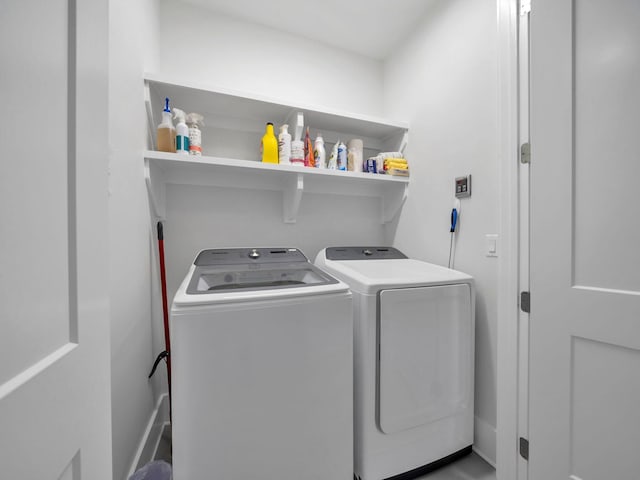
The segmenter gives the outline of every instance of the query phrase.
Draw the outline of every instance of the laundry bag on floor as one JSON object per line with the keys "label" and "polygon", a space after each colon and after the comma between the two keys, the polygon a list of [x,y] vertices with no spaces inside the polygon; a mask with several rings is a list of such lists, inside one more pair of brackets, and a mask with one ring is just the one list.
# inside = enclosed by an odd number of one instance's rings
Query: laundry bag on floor
{"label": "laundry bag on floor", "polygon": [[172,468],[170,464],[163,460],[159,460],[148,463],[134,473],[128,480],[172,480]]}

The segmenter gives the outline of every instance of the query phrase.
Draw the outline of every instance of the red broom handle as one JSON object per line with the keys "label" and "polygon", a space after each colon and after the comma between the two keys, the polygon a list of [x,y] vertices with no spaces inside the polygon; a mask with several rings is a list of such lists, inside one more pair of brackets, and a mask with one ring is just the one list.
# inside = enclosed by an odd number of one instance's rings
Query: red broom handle
{"label": "red broom handle", "polygon": [[157,223],[158,242],[162,295],[163,313],[164,334],[165,342],[165,348],[169,355],[166,357],[167,369],[167,373],[169,393],[169,399],[171,404],[171,358],[169,324],[168,304],[167,297],[166,276],[165,261],[163,227],[162,222]]}

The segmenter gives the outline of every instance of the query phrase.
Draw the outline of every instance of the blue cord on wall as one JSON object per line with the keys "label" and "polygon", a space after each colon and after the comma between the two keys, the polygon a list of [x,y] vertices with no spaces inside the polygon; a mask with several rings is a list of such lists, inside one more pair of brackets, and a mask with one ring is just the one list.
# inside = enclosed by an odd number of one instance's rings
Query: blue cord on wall
{"label": "blue cord on wall", "polygon": [[453,208],[451,212],[450,240],[450,247],[448,264],[448,268],[453,268],[453,259],[452,255],[453,251],[453,247],[454,233],[455,233],[458,220],[458,208]]}

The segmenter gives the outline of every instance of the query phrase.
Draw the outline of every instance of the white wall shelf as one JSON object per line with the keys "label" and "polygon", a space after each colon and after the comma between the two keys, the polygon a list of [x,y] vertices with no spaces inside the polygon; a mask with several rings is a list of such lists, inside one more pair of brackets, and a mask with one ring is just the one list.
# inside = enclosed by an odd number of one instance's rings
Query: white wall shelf
{"label": "white wall shelf", "polygon": [[377,197],[380,201],[381,223],[386,223],[392,220],[400,210],[408,194],[409,178],[374,174],[319,169],[289,165],[269,164],[253,161],[203,156],[199,157],[179,154],[150,151],[145,151],[145,176],[151,204],[155,215],[160,219],[165,219],[165,190],[167,184],[174,184],[281,191],[283,200],[283,222],[288,223],[295,223],[304,192],[314,193]]}
{"label": "white wall shelf", "polygon": [[[409,127],[407,122],[390,120],[317,106],[291,103],[279,99],[207,85],[188,82],[148,73],[145,77],[147,107],[152,128],[160,122],[159,112],[165,97],[170,98],[171,106],[177,107],[187,112],[197,112],[205,116],[205,127],[226,130],[255,132],[260,134],[255,143],[259,143],[266,122],[272,122],[276,127],[290,121],[295,112],[304,112],[305,125],[312,127],[312,133],[321,132],[325,142],[334,143],[339,139],[345,142],[351,138],[362,138],[366,150],[375,151],[397,151],[406,138]],[[224,156],[215,151],[204,151],[207,155]],[[203,142],[208,140],[205,134]]]}
{"label": "white wall shelf", "polygon": [[365,158],[383,151],[397,151],[407,145],[409,127],[407,123],[339,111],[316,106],[294,104],[268,97],[182,81],[155,74],[146,74],[144,78],[149,130],[149,148],[154,148],[155,127],[160,121],[160,107],[168,96],[172,107],[177,107],[187,112],[196,112],[204,115],[203,140],[203,153],[208,156],[196,157],[148,150],[145,154],[145,173],[150,199],[155,215],[162,220],[165,216],[165,188],[167,184],[175,184],[257,189],[283,192],[283,219],[285,223],[295,223],[304,193],[313,193],[376,197],[380,199],[381,223],[388,223],[397,215],[407,197],[409,178],[374,174],[318,169],[288,165],[266,164],[259,162],[259,142],[266,122],[272,122],[277,126],[289,122],[298,111],[303,113],[305,126],[309,125],[314,133],[321,132],[330,152],[330,145],[340,139],[345,142],[352,138],[363,139]]}

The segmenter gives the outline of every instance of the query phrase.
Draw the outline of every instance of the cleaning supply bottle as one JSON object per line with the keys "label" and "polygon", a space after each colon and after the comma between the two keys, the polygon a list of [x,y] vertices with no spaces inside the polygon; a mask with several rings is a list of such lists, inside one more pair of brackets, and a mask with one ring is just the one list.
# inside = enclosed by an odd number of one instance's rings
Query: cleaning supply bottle
{"label": "cleaning supply bottle", "polygon": [[176,140],[175,141],[176,131],[172,122],[172,117],[171,110],[169,106],[169,98],[165,98],[165,106],[162,115],[162,121],[157,128],[157,150],[164,152],[175,152]]}
{"label": "cleaning supply bottle", "polygon": [[299,165],[304,166],[304,142],[301,140],[292,140],[291,154],[290,163],[294,165]]}
{"label": "cleaning supply bottle", "polygon": [[174,108],[173,111],[174,118],[177,119],[176,130],[176,152],[182,154],[189,154],[189,130],[186,124],[186,116],[185,112],[177,108]]}
{"label": "cleaning supply bottle", "polygon": [[200,125],[204,125],[203,120],[203,116],[197,113],[189,113],[186,118],[188,126],[189,146],[189,155],[202,156],[202,151],[201,142],[202,138],[201,131],[199,127]]}
{"label": "cleaning supply bottle", "polygon": [[338,169],[337,168],[338,148],[339,142],[336,142],[333,147],[328,161],[327,164],[327,169],[334,170]]}
{"label": "cleaning supply bottle", "polygon": [[310,138],[309,127],[306,128],[304,147],[304,165],[307,167],[314,167],[315,163],[312,143]]}
{"label": "cleaning supply bottle", "polygon": [[288,132],[288,126],[289,125],[285,124],[280,127],[280,132],[278,136],[279,158],[279,164],[291,164],[291,136]]}
{"label": "cleaning supply bottle", "polygon": [[346,145],[342,141],[338,141],[337,158],[337,169],[345,171],[347,168],[347,158]]}
{"label": "cleaning supply bottle", "polygon": [[316,168],[325,169],[326,167],[326,153],[323,139],[320,133],[318,133],[315,141],[314,154],[314,165]]}
{"label": "cleaning supply bottle", "polygon": [[362,139],[350,139],[347,144],[347,171],[363,172],[363,143]]}
{"label": "cleaning supply bottle", "polygon": [[278,142],[275,136],[273,127],[273,123],[270,122],[266,124],[266,128],[265,133],[261,141],[261,159],[263,163],[278,163]]}

